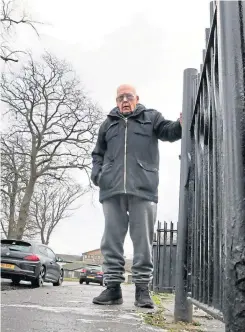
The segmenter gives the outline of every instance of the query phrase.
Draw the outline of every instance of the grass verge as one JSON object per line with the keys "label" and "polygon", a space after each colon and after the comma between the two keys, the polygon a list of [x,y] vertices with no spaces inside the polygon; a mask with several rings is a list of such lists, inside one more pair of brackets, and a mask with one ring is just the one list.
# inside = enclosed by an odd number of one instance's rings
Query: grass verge
{"label": "grass verge", "polygon": [[65,278],[62,280],[67,281],[72,281],[75,282],[73,281],[77,282],[80,280],[77,278]]}
{"label": "grass verge", "polygon": [[203,332],[200,328],[200,323],[196,322],[194,322],[191,324],[184,323],[180,322],[176,323],[174,322],[174,318],[168,316],[168,320],[166,317],[165,311],[166,312],[165,306],[167,306],[167,302],[170,301],[170,302],[174,300],[174,296],[171,294],[166,293],[162,294],[156,294],[152,293],[152,298],[154,302],[157,307],[157,311],[150,313],[140,313],[140,314],[143,318],[145,323],[156,327],[164,329],[165,331],[174,332],[190,332],[188,331],[197,332]]}

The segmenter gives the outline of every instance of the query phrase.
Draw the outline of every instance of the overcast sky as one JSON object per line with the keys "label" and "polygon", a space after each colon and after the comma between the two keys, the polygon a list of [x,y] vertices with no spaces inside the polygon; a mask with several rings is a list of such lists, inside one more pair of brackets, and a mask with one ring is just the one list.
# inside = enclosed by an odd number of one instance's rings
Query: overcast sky
{"label": "overcast sky", "polygon": [[[147,107],[154,108],[161,112],[165,118],[176,121],[182,108],[182,97],[183,73],[184,69],[190,67],[199,68],[202,61],[202,50],[205,46],[205,28],[210,26],[209,1],[205,0],[168,1],[158,0],[127,0],[122,2],[110,0],[25,0],[25,10],[31,14],[33,19],[47,23],[39,27],[40,39],[36,37],[34,33],[24,28],[20,28],[17,37],[22,46],[34,50],[37,54],[46,49],[67,60],[71,63],[82,81],[91,97],[100,104],[106,114],[115,106],[115,93],[117,86],[123,83],[128,83],[136,86],[141,102]],[[102,210],[97,193],[82,198],[80,202],[81,207],[71,218],[60,223],[52,237],[50,244],[57,253],[77,254],[99,247],[104,225]],[[160,221],[172,221],[177,222],[178,216],[180,165],[179,157],[180,151],[180,142],[174,143],[164,143],[160,142],[160,175],[158,217]],[[132,253],[132,245],[128,236],[125,245],[125,254],[129,257]]]}

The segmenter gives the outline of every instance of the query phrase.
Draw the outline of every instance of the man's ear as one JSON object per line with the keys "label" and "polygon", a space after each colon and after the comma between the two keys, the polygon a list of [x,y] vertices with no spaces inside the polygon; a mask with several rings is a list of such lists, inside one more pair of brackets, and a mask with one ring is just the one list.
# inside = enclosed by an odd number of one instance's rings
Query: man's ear
{"label": "man's ear", "polygon": [[139,101],[139,96],[136,96],[137,104]]}

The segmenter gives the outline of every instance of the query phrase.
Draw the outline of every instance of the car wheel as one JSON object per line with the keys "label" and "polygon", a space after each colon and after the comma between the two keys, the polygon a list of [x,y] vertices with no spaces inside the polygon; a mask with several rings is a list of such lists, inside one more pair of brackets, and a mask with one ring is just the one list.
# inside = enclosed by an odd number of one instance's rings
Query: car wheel
{"label": "car wheel", "polygon": [[32,286],[35,287],[42,287],[44,282],[45,276],[45,267],[43,266],[41,266],[39,274],[37,278],[33,281],[32,282]]}
{"label": "car wheel", "polygon": [[89,281],[86,281],[86,285],[89,285]]}
{"label": "car wheel", "polygon": [[63,269],[62,271],[61,269],[59,278],[57,282],[53,283],[53,286],[61,286],[63,281]]}
{"label": "car wheel", "polygon": [[83,284],[84,281],[80,279],[79,282],[81,284]]}
{"label": "car wheel", "polygon": [[12,281],[13,285],[17,286],[18,285],[19,285],[21,279],[17,277],[13,277],[15,278],[12,278]]}

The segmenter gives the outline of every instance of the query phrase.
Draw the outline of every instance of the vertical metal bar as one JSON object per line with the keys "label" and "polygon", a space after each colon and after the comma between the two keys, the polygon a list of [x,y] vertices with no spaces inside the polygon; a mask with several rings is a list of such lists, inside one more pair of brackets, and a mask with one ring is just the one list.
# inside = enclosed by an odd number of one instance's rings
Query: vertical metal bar
{"label": "vertical metal bar", "polygon": [[192,275],[192,260],[193,252],[192,248],[193,228],[194,230],[193,223],[193,209],[194,211],[193,198],[194,191],[193,188],[192,170],[191,159],[191,150],[189,154],[188,153],[190,166],[189,167],[189,174],[188,183],[186,187],[188,191],[188,216],[187,214],[188,222],[188,237],[187,242],[188,240],[187,247],[187,289],[188,295],[190,291],[191,293],[192,283],[192,278],[191,273]]}
{"label": "vertical metal bar", "polygon": [[203,68],[203,64],[200,64],[200,76],[202,74]]}
{"label": "vertical metal bar", "polygon": [[[194,272],[195,274],[195,233],[196,229],[195,220],[195,208],[194,210],[195,204],[195,197],[194,180],[194,173],[193,175],[193,187],[192,185],[193,195],[192,202],[193,208],[191,212],[192,212],[192,225],[191,244],[191,269],[189,272],[189,285],[190,283],[189,289],[190,293],[189,296],[193,296],[194,287],[195,277]],[[193,170],[193,174],[194,172],[194,165],[192,165]],[[193,156],[193,152],[192,155],[192,160],[194,159]]]}
{"label": "vertical metal bar", "polygon": [[224,229],[225,278],[224,289],[224,315],[227,332],[236,332],[244,330],[245,287],[245,283],[244,279],[245,273],[245,188],[244,184],[245,174],[245,118],[244,108],[245,93],[244,91],[245,83],[245,1],[220,1],[217,3],[218,13],[217,19],[218,25],[219,58],[222,59],[219,67],[220,87],[220,98],[224,116],[224,165],[225,175],[227,176],[224,191],[225,204],[223,209]]}
{"label": "vertical metal bar", "polygon": [[196,131],[196,140],[197,166],[197,170],[198,174],[197,181],[198,188],[197,197],[196,220],[197,224],[197,240],[196,238],[197,244],[197,279],[196,277],[197,283],[197,289],[196,300],[200,300],[201,278],[201,266],[202,262],[201,257],[201,248],[200,241],[202,229],[201,227],[202,223],[202,212],[201,214],[202,208],[202,165],[200,155],[199,138],[200,116],[198,112],[197,117],[197,124],[195,129]]}
{"label": "vertical metal bar", "polygon": [[213,148],[213,96],[212,89],[213,91],[212,70],[212,65],[213,47],[210,50],[210,61],[206,68],[207,90],[208,97],[207,112],[207,166],[207,220],[207,233],[206,235],[208,240],[207,247],[207,262],[206,260],[207,268],[207,292],[206,303],[210,306],[212,305],[213,291],[213,160],[212,156]]}
{"label": "vertical metal bar", "polygon": [[206,49],[203,49],[202,52],[203,64],[205,61],[206,53]]}
{"label": "vertical metal bar", "polygon": [[212,25],[214,15],[215,9],[215,5],[216,7],[215,1],[211,1],[210,4],[210,25]]}
{"label": "vertical metal bar", "polygon": [[[197,92],[199,87],[200,83],[201,75],[199,72],[197,75]],[[197,95],[196,93],[195,98],[196,100]]]}
{"label": "vertical metal bar", "polygon": [[206,283],[206,264],[205,260],[207,247],[206,249],[206,150],[204,141],[205,139],[205,123],[206,111],[205,107],[206,97],[206,86],[205,77],[203,74],[202,83],[202,92],[200,96],[200,109],[201,113],[200,134],[200,143],[201,159],[202,181],[202,185],[201,194],[202,192],[201,201],[202,205],[201,214],[201,237],[200,241],[201,261],[201,274],[200,283],[201,281],[200,290],[200,301],[205,303]]}
{"label": "vertical metal bar", "polygon": [[[191,190],[192,194],[192,201],[188,204],[191,204],[191,221],[192,225],[191,244],[191,269],[189,272],[189,280],[190,286],[189,288],[190,292],[189,296],[194,297],[196,293],[196,286],[195,288],[196,280],[196,226],[196,220],[195,216],[196,206],[196,174],[195,151],[195,141],[193,131],[191,133],[191,148],[190,159],[191,163],[190,182],[189,193]],[[193,88],[193,94],[195,100],[196,98],[197,80],[195,80]]]}
{"label": "vertical metal bar", "polygon": [[169,259],[169,283],[170,287],[173,287],[173,236],[174,230],[173,223],[171,220],[170,227],[170,237],[169,246],[170,250]]}
{"label": "vertical metal bar", "polygon": [[210,28],[206,28],[205,30],[205,34],[206,48],[209,40],[210,34]]}
{"label": "vertical metal bar", "polygon": [[162,258],[163,268],[164,266],[163,270],[164,274],[163,272],[162,285],[164,287],[166,287],[167,276],[169,272],[169,265],[167,261],[167,236],[168,234],[167,223],[168,222],[164,221],[164,225],[163,234],[164,235],[163,242],[163,260]]}
{"label": "vertical metal bar", "polygon": [[[199,165],[200,168],[199,173],[199,181],[200,189],[199,193],[200,197],[200,204],[198,214],[199,212],[199,244],[198,242],[199,250],[199,257],[200,263],[199,276],[198,281],[199,279],[199,290],[198,299],[201,303],[203,299],[203,275],[204,253],[204,248],[205,250],[203,237],[204,235],[204,179],[203,150],[203,138],[202,134],[203,130],[203,96],[201,93],[199,100],[199,122],[198,139],[199,143],[198,147]],[[200,84],[202,88],[203,83],[202,80]]]}
{"label": "vertical metal bar", "polygon": [[159,286],[159,292],[162,292],[165,284],[165,279],[166,269],[167,269],[165,265],[165,257],[163,256],[166,256],[164,252],[164,229],[161,222],[160,232],[161,236],[160,259],[160,269]]}
{"label": "vertical metal bar", "polygon": [[218,42],[217,27],[214,36],[214,41],[213,74],[213,79],[214,83],[213,88],[215,111],[214,124],[217,124],[214,128],[216,131],[216,140],[214,140],[213,156],[214,160],[214,175],[213,179],[214,183],[214,198],[213,202],[214,206],[214,265],[215,272],[214,289],[214,306],[218,309],[222,311],[223,307],[223,266],[222,262],[223,224],[223,205],[225,204],[223,195],[224,189],[224,173],[223,150],[223,111],[220,104],[219,79],[219,64],[221,60],[218,55]]}
{"label": "vertical metal bar", "polygon": [[199,116],[200,115],[196,114],[195,119],[194,133],[195,147],[195,261],[194,280],[194,284],[195,290],[193,296],[197,301],[199,298],[199,289],[200,269],[200,259],[199,255],[200,249],[199,243],[200,221],[200,187],[200,164],[199,157],[198,140]]}
{"label": "vertical metal bar", "polygon": [[152,249],[153,266],[153,276],[149,286],[151,291],[153,291],[154,290],[155,278],[156,265],[155,254],[155,234],[154,232],[154,237]]}
{"label": "vertical metal bar", "polygon": [[212,126],[213,136],[212,145],[213,175],[213,195],[211,203],[213,207],[213,296],[212,305],[217,309],[221,309],[219,306],[219,302],[220,268],[220,257],[219,242],[220,238],[219,233],[219,216],[218,197],[219,193],[218,188],[218,165],[218,157],[221,152],[218,148],[218,136],[217,132],[218,128],[217,120],[218,122],[217,112],[219,107],[217,85],[217,59],[216,55],[217,51],[216,45],[217,33],[216,29],[215,36],[213,52],[213,56],[211,56],[212,91],[213,95],[212,102]]}
{"label": "vertical metal bar", "polygon": [[208,215],[208,186],[209,172],[208,168],[209,164],[209,151],[208,147],[209,129],[209,104],[210,100],[208,82],[208,66],[206,62],[205,69],[203,80],[203,111],[204,115],[203,120],[204,121],[203,126],[204,126],[203,131],[203,172],[204,170],[203,177],[203,199],[204,197],[203,204],[204,204],[203,209],[203,244],[204,248],[203,265],[203,303],[208,304],[208,288],[209,290],[208,281],[208,271],[209,267],[208,263],[209,251],[209,242]]}
{"label": "vertical metal bar", "polygon": [[192,319],[192,311],[190,305],[187,300],[187,272],[186,268],[187,264],[187,250],[188,228],[188,217],[187,219],[188,211],[187,203],[188,197],[188,192],[185,188],[188,180],[189,169],[188,154],[191,150],[191,137],[189,129],[189,125],[191,122],[193,111],[194,100],[193,91],[194,91],[193,86],[197,73],[197,69],[186,69],[184,72],[184,82],[183,103],[183,107],[182,111],[183,115],[182,140],[181,145],[181,168],[179,208],[178,233],[177,249],[176,268],[176,285],[175,308],[175,321],[183,321],[190,322]]}
{"label": "vertical metal bar", "polygon": [[156,280],[155,291],[158,291],[159,289],[159,282],[160,266],[160,245],[161,247],[160,238],[160,223],[158,220],[157,233],[157,258],[156,271],[157,269],[156,274]]}

